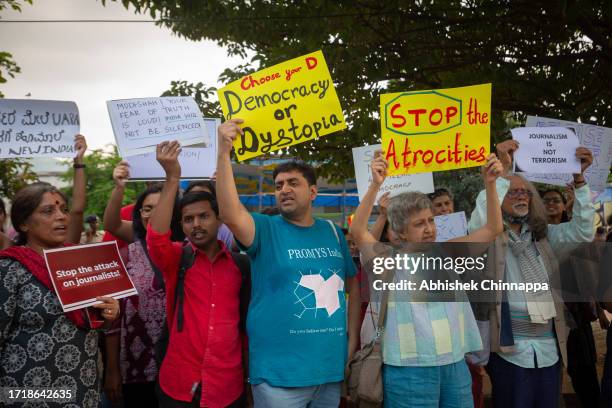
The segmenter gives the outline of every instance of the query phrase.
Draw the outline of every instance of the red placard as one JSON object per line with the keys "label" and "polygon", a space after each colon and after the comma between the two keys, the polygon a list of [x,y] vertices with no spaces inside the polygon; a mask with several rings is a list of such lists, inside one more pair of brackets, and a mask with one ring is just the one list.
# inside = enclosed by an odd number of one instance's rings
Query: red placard
{"label": "red placard", "polygon": [[85,308],[101,302],[95,299],[99,296],[109,296],[117,299],[138,294],[128,274],[119,253],[116,241],[93,244],[74,246],[44,251],[45,260],[56,292],[64,312]]}

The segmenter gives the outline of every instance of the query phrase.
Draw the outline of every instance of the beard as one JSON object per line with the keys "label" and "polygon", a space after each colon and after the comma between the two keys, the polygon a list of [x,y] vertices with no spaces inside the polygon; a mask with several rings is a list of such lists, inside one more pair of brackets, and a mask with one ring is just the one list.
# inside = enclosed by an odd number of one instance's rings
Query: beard
{"label": "beard", "polygon": [[[522,211],[520,211],[522,215],[520,215],[515,211],[513,215],[503,210],[502,211],[502,216],[504,221],[509,224],[523,224],[528,222],[529,216],[529,211],[528,208],[526,212]],[[515,210],[514,208],[512,209]]]}
{"label": "beard", "polygon": [[518,204],[518,203],[512,205],[512,209],[514,213],[513,216],[520,217],[526,217],[529,213],[529,206],[524,204]]}

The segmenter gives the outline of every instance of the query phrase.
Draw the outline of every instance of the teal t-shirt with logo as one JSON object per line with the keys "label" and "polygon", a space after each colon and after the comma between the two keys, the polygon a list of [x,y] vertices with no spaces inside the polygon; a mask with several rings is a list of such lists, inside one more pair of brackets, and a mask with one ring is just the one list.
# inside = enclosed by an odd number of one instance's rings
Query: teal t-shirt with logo
{"label": "teal t-shirt with logo", "polygon": [[255,384],[263,382],[280,387],[301,387],[343,381],[347,352],[347,315],[345,297],[346,278],[355,276],[356,270],[345,239],[340,228],[326,221],[317,219],[311,227],[303,227],[292,224],[279,215],[270,216],[253,213],[256,233],[253,244],[248,248],[240,245],[251,258],[252,293],[247,322],[247,330],[249,338],[249,357],[250,383]]}

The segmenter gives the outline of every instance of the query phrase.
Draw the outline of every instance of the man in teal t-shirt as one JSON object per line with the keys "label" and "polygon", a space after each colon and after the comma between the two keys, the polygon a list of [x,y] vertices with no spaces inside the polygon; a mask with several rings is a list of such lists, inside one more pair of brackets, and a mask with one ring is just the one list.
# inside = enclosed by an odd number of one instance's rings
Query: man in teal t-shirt
{"label": "man in teal t-shirt", "polygon": [[[249,213],[239,200],[232,172],[230,157],[233,141],[242,132],[240,119],[230,119],[219,127],[217,174],[217,196],[222,220],[228,225],[239,245],[252,259],[252,295],[247,324],[249,338],[250,378],[256,408],[304,408],[310,404],[319,408],[335,408],[339,405],[341,384],[347,357],[356,350],[359,338],[359,323],[360,299],[355,267],[342,232],[333,223],[313,218],[312,203],[317,194],[315,169],[302,162],[289,162],[279,165],[274,172],[275,196],[281,215],[269,216]],[[347,334],[345,291],[349,293],[348,328],[348,341]]]}

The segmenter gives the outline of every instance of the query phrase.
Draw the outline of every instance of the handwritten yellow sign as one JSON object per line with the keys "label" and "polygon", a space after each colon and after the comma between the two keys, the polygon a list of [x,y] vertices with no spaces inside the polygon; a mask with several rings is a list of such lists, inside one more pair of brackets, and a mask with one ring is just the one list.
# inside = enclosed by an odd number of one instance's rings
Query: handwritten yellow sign
{"label": "handwritten yellow sign", "polygon": [[244,120],[243,127],[244,134],[235,141],[234,147],[239,161],[245,160],[289,146],[309,141],[346,128],[343,113],[325,60],[321,50],[282,63],[246,76],[219,90],[218,95],[225,119],[239,118]]}
{"label": "handwritten yellow sign", "polygon": [[491,84],[480,85],[457,88],[384,94],[380,96],[382,146],[385,156],[389,163],[389,175],[395,175],[450,170],[478,166],[484,164],[489,153],[490,139],[491,95]]}

